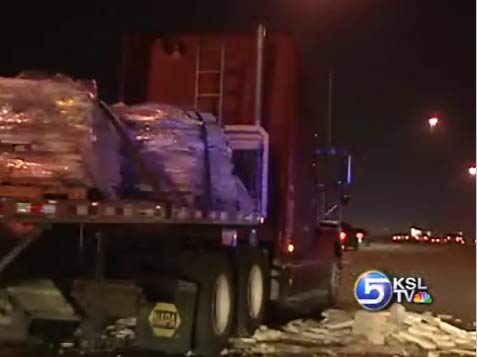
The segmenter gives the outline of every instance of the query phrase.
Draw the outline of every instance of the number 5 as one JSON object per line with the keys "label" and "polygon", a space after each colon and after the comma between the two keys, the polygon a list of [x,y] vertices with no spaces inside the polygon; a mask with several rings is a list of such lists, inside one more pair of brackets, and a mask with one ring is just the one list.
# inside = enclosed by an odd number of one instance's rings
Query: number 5
{"label": "number 5", "polygon": [[377,304],[381,303],[384,299],[385,295],[384,286],[380,284],[388,284],[389,280],[385,278],[367,278],[364,283],[365,283],[364,291],[366,295],[370,295],[374,291],[378,292],[378,297],[373,299],[359,299],[360,303],[365,304]]}

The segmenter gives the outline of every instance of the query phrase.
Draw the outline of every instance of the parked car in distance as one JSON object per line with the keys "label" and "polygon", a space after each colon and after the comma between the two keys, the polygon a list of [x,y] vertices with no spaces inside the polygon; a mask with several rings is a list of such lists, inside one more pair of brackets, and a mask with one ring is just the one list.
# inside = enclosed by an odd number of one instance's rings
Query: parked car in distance
{"label": "parked car in distance", "polygon": [[340,239],[341,245],[343,250],[359,250],[360,239],[357,237],[360,236],[362,240],[365,234],[360,230],[358,230],[347,223],[343,222],[341,224]]}

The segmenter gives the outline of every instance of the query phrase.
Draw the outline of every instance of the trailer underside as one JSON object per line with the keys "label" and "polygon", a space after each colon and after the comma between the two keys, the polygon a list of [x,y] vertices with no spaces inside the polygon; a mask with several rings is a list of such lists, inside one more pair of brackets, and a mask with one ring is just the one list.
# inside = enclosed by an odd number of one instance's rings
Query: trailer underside
{"label": "trailer underside", "polygon": [[[12,308],[2,316],[10,319],[9,328],[0,328],[0,340],[31,339],[31,335],[60,346],[63,341],[74,341],[74,346],[86,350],[106,350],[110,348],[136,348],[184,354],[190,350],[203,355],[213,355],[220,352],[231,335],[247,336],[263,321],[266,306],[273,300],[283,306],[300,301],[299,289],[294,291],[295,282],[310,280],[300,277],[299,260],[294,265],[279,263],[270,244],[256,239],[257,226],[146,224],[70,224],[37,225],[42,231],[33,231],[21,237],[10,233],[9,239],[3,239],[2,280],[6,298]],[[259,301],[254,316],[250,312],[250,280],[257,266],[259,275]],[[313,297],[315,303],[324,304],[330,289],[322,283],[329,281],[320,278],[314,282],[315,288],[322,286],[323,299],[319,302]],[[314,276],[320,276],[319,265],[308,265]],[[129,321],[131,326],[118,326],[118,321]]]}

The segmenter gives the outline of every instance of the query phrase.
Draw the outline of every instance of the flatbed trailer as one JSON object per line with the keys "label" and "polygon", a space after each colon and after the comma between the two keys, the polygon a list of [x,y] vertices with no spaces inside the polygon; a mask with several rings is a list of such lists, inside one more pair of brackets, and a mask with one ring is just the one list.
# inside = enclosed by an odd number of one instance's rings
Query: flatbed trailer
{"label": "flatbed trailer", "polygon": [[[249,336],[262,324],[270,307],[306,307],[310,310],[332,305],[337,297],[341,268],[341,249],[338,226],[329,223],[329,212],[339,211],[340,202],[319,202],[325,186],[317,181],[315,165],[311,165],[319,154],[310,144],[315,138],[311,130],[299,122],[294,53],[288,42],[279,37],[272,37],[273,51],[266,51],[265,31],[260,26],[256,40],[250,36],[213,37],[192,35],[178,38],[186,57],[179,67],[163,57],[171,48],[148,44],[134,36],[126,40],[122,88],[127,102],[161,100],[184,106],[183,92],[169,82],[170,76],[180,75],[182,65],[195,67],[195,101],[188,109],[192,116],[207,118],[203,111],[213,111],[229,141],[237,171],[255,202],[255,213],[246,215],[202,208],[174,206],[163,200],[53,199],[33,196],[0,198],[0,228],[5,239],[14,237],[16,242],[0,260],[0,273],[6,273],[31,243],[36,242],[49,264],[33,255],[33,264],[49,266],[53,281],[70,281],[63,293],[76,307],[80,327],[93,340],[115,319],[136,317],[134,347],[173,353],[192,352],[199,355],[215,356],[225,347],[230,336]],[[224,95],[227,85],[224,47],[215,45],[228,41],[237,50],[246,50],[238,58],[250,58],[250,53],[256,53],[253,72],[246,65],[241,93],[247,103],[241,112],[239,104],[234,114],[227,113],[233,106]],[[220,54],[220,69],[200,67],[208,60],[201,57],[200,44],[209,39]],[[204,93],[199,90],[199,76],[219,75],[218,92]],[[104,103],[100,104],[119,131],[121,124]],[[151,57],[150,65],[138,69],[133,59]],[[271,73],[261,73],[267,60],[277,64]],[[270,95],[275,101],[264,100],[262,90],[271,82]],[[215,99],[219,106],[200,105],[201,99]],[[154,176],[136,157],[144,176]],[[288,65],[294,66],[287,75],[279,72]],[[331,192],[339,198],[341,191],[332,185]],[[285,82],[265,80],[283,75]],[[149,91],[139,88],[140,77]],[[255,116],[253,123],[242,119]],[[192,87],[188,81],[176,84]],[[37,316],[32,312],[30,323]],[[170,93],[162,99],[160,93]],[[21,268],[13,270],[22,275]]]}

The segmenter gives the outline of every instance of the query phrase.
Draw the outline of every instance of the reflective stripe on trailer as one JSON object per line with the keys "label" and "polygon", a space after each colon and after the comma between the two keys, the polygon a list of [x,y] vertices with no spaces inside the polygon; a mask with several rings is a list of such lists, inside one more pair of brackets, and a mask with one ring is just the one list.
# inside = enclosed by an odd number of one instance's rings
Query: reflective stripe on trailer
{"label": "reflective stripe on trailer", "polygon": [[112,201],[98,202],[79,200],[26,200],[6,198],[0,198],[0,220],[9,221],[75,223],[151,223],[182,224],[256,225],[264,221],[259,215],[245,215],[239,212],[233,214],[223,211],[204,211],[193,208],[183,207],[172,207],[170,211],[170,217],[167,217],[167,212],[163,205],[154,202],[140,201]]}

